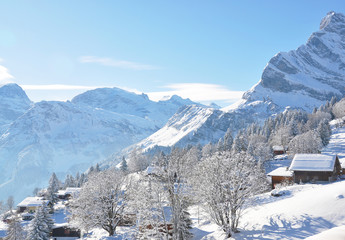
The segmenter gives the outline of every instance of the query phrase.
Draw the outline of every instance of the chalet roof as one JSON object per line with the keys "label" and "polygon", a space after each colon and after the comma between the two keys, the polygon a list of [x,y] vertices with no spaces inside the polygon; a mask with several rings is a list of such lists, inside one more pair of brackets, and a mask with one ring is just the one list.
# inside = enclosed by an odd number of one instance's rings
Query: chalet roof
{"label": "chalet roof", "polygon": [[335,162],[337,157],[335,154],[335,156],[320,154],[296,154],[290,166],[289,170],[294,171],[313,171],[332,172],[334,169]]}
{"label": "chalet roof", "polygon": [[63,223],[55,223],[52,228],[53,229],[62,228],[77,229],[77,227],[68,223],[69,222],[65,222]]}
{"label": "chalet roof", "polygon": [[291,171],[286,167],[280,167],[276,169],[267,174],[269,176],[277,176],[288,177],[292,177],[293,175],[293,171]]}
{"label": "chalet roof", "polygon": [[16,206],[18,207],[37,207],[48,203],[48,201],[43,199],[42,197],[28,197],[26,198],[21,202]]}
{"label": "chalet roof", "polygon": [[279,145],[275,145],[272,147],[273,151],[284,151],[285,150],[283,146]]}
{"label": "chalet roof", "polygon": [[72,195],[79,194],[79,193],[81,190],[81,188],[71,187],[69,187],[64,190],[59,190],[57,194],[60,195],[64,195],[68,194]]}

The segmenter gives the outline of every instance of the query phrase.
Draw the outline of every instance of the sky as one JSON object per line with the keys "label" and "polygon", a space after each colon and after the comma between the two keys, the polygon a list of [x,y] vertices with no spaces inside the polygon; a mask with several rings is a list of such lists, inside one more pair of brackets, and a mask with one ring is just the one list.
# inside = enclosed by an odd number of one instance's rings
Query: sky
{"label": "sky", "polygon": [[277,0],[248,1],[222,0],[211,1],[197,0],[178,0],[170,1],[154,0],[136,1],[128,0],[124,1],[108,0],[91,1],[87,0],[31,1],[2,0],[0,19],[0,82],[5,83],[11,81],[19,84],[33,101],[50,100],[69,100],[81,92],[99,87],[118,87],[138,93],[144,92],[153,100],[158,100],[165,96],[176,94],[195,101],[207,104],[214,102],[222,106],[227,106],[241,98],[242,94],[259,81],[263,70],[268,61],[278,52],[292,50],[305,43],[311,34],[319,29],[320,20],[330,11],[345,13],[344,1],[294,0],[285,1]]}

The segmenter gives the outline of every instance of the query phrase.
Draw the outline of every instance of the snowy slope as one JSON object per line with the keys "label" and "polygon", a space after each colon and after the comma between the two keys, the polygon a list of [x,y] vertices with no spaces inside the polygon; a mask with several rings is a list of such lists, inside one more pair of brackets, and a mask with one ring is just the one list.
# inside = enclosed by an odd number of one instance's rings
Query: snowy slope
{"label": "snowy slope", "polygon": [[234,105],[224,108],[225,112],[239,107],[245,108],[247,104],[256,101],[265,101],[262,99],[269,99],[275,104],[282,108],[289,106],[295,108],[301,108],[308,111],[323,104],[326,100],[330,100],[332,96],[342,97],[345,92],[345,33],[343,29],[345,28],[345,16],[340,13],[329,12],[320,24],[320,30],[312,34],[305,45],[300,46],[298,49],[287,52],[281,52],[275,55],[268,63],[264,70],[260,81],[252,88],[244,94],[242,100]]}
{"label": "snowy slope", "polygon": [[329,144],[323,149],[322,153],[325,154],[329,154],[331,155],[335,153],[338,155],[340,163],[345,162],[345,127],[337,127],[337,123],[342,121],[341,119],[337,119],[330,122],[331,130],[332,128],[332,133]]}
{"label": "snowy slope", "polygon": [[[240,233],[233,234],[233,239],[250,240],[263,239],[288,240],[299,239],[304,239],[335,227],[340,227],[345,225],[345,214],[343,210],[345,207],[345,180],[327,184],[310,184],[290,186],[285,189],[287,194],[281,197],[274,197],[267,193],[257,196],[255,203],[247,207],[243,214],[239,224]],[[193,227],[192,231],[195,235],[194,239],[224,239],[224,233],[209,217],[201,206],[193,206],[190,210],[193,221]],[[320,240],[322,238],[310,238]],[[333,232],[338,233],[336,228]]]}
{"label": "snowy slope", "polygon": [[[157,147],[168,147],[177,146],[182,147],[191,144],[195,145],[200,144],[204,145],[210,142],[216,143],[226,132],[228,128],[233,129],[235,133],[239,129],[240,129],[257,120],[263,119],[262,115],[266,116],[266,112],[269,111],[266,106],[275,107],[269,104],[264,105],[265,109],[261,108],[262,106],[258,106],[254,105],[244,111],[238,111],[236,114],[223,112],[223,111],[211,108],[207,108],[193,105],[182,108],[174,115],[169,120],[167,124],[162,128],[136,145],[148,150]],[[262,111],[257,111],[258,107]]]}
{"label": "snowy slope", "polygon": [[[287,194],[281,197],[274,197],[267,193],[257,196],[254,204],[247,207],[239,226],[241,232],[234,236],[235,239],[293,239],[328,240],[330,239],[335,240],[344,239],[345,214],[343,209],[345,208],[345,180],[332,183],[318,184],[307,184],[290,186],[286,188]],[[225,237],[223,232],[211,221],[206,213],[197,206],[191,208],[194,225],[193,231],[196,235],[195,239],[217,239]],[[345,127],[336,127],[343,120],[340,119],[331,121],[332,133],[329,145],[321,153],[332,155],[338,154],[340,159],[344,159],[345,155],[344,151],[345,147]],[[278,164],[282,163],[284,165],[290,163],[279,160]]]}
{"label": "snowy slope", "polygon": [[271,112],[276,110],[276,106],[270,102],[254,102],[250,104],[249,103],[246,109],[239,109],[234,112],[226,112],[212,108],[201,107],[193,105],[182,108],[172,117],[171,117],[166,125],[158,131],[137,144],[135,145],[148,150],[157,147],[168,147],[177,146],[182,147],[191,144],[195,145],[200,144],[204,145],[210,142],[214,143],[218,142],[220,138],[224,136],[229,127],[234,134],[240,129],[245,127],[254,122],[259,122],[271,115]]}

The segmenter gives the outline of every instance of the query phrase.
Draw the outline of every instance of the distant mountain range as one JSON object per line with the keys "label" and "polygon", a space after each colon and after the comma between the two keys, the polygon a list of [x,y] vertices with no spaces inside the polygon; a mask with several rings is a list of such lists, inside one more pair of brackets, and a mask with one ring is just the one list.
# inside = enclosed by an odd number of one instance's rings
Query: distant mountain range
{"label": "distant mountain range", "polygon": [[89,91],[77,96],[70,102],[44,101],[33,104],[22,89],[17,84],[8,84],[0,88],[0,127],[1,131],[0,144],[0,167],[3,171],[0,175],[0,199],[13,194],[18,200],[31,193],[34,188],[46,186],[49,178],[53,171],[63,180],[66,174],[74,174],[79,171],[83,172],[91,166],[104,159],[110,155],[143,139],[161,128],[166,122],[180,107],[190,104],[201,105],[175,95],[166,101],[152,102],[145,94],[139,95],[116,88],[102,88]]}
{"label": "distant mountain range", "polygon": [[254,122],[261,122],[273,114],[283,111],[287,107],[303,109],[309,111],[331,99],[332,96],[343,97],[345,92],[345,15],[331,12],[321,21],[320,30],[312,34],[307,43],[296,50],[285,53],[279,53],[270,60],[264,70],[260,81],[251,89],[245,93],[240,101],[228,107],[221,109],[212,108],[175,96],[165,101],[153,102],[144,94],[139,95],[116,88],[104,88],[92,90],[79,95],[67,102],[44,101],[37,103],[31,102],[22,89],[16,84],[10,84],[0,87],[0,170],[0,200],[13,195],[17,201],[30,194],[34,188],[46,186],[50,175],[54,172],[63,180],[66,174],[74,174],[78,171],[85,171],[92,165],[105,159],[111,161],[122,156],[117,153],[126,148],[139,146],[147,150],[157,148],[183,147],[189,144],[205,144],[209,142],[217,142],[229,128],[234,132]]}

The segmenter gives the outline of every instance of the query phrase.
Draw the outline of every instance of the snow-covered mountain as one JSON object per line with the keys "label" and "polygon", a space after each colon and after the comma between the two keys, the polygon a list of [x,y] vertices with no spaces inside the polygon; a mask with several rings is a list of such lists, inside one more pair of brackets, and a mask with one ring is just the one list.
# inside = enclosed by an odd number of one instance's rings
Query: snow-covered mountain
{"label": "snow-covered mountain", "polygon": [[287,52],[281,52],[275,55],[268,63],[264,70],[260,81],[252,88],[244,94],[242,100],[235,105],[224,109],[225,110],[231,110],[237,108],[245,108],[247,104],[257,101],[263,102],[268,99],[283,109],[288,106],[295,108],[301,108],[310,112],[315,107],[319,107],[333,96],[342,97],[345,91],[345,17],[342,13],[329,12],[322,20],[320,24],[320,30],[312,34],[305,45],[300,46],[298,49]]}
{"label": "snow-covered mountain", "polygon": [[140,95],[117,88],[98,88],[100,89],[91,90],[77,96],[72,99],[72,102],[78,105],[104,109],[112,112],[123,113],[140,117],[145,118],[155,123],[160,129],[176,111],[179,108],[185,105],[197,104],[188,99],[183,99],[180,97],[175,95],[163,101],[155,102],[150,100],[147,95],[143,93]]}
{"label": "snow-covered mountain", "polygon": [[0,133],[2,133],[10,123],[16,119],[28,110],[32,104],[32,103],[29,99],[24,91],[16,84],[13,83],[9,84],[0,86]]}
{"label": "snow-covered mountain", "polygon": [[245,93],[240,101],[219,111],[214,109],[200,109],[196,107],[189,107],[173,116],[164,127],[138,144],[146,149],[153,148],[157,146],[167,147],[176,146],[182,146],[189,143],[193,144],[219,141],[219,137],[223,136],[229,127],[233,132],[251,123],[262,121],[273,114],[283,111],[287,107],[303,109],[310,112],[314,107],[318,107],[334,96],[343,97],[345,92],[345,15],[338,13],[330,12],[321,22],[319,31],[312,34],[307,43],[292,51],[279,53],[270,60],[263,72],[261,79],[255,86]]}
{"label": "snow-covered mountain", "polygon": [[169,119],[183,104],[194,103],[175,96],[165,101],[156,103],[149,100],[146,95],[139,95],[119,89],[98,89],[84,93],[74,98],[72,102],[66,102],[44,101],[33,104],[27,97],[24,91],[18,85],[13,84],[0,87],[0,99],[4,99],[0,104],[4,114],[0,120],[4,122],[2,135],[0,137],[0,169],[4,171],[0,175],[0,200],[12,195],[18,200],[33,192],[34,187],[45,187],[50,176],[54,171],[62,181],[66,174],[73,174],[87,170],[90,166],[104,159],[110,155],[143,139],[156,131],[164,125],[164,119]]}
{"label": "snow-covered mountain", "polygon": [[170,147],[174,146],[183,147],[189,144],[195,145],[200,144],[204,145],[210,142],[216,143],[226,132],[229,128],[234,130],[234,132],[239,129],[243,128],[252,123],[258,119],[262,119],[274,110],[276,106],[270,103],[264,103],[266,104],[253,105],[249,105],[246,110],[240,110],[235,113],[230,113],[215,109],[202,107],[194,105],[186,106],[182,108],[175,114],[171,117],[165,126],[150,136],[138,143],[137,145],[147,150],[157,147]]}

